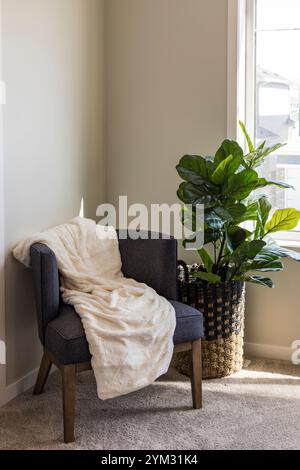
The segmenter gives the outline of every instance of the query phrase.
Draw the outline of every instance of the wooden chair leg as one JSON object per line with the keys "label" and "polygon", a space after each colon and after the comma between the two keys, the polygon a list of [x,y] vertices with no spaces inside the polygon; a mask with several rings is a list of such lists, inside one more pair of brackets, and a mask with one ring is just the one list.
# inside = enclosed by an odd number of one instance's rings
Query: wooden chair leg
{"label": "wooden chair leg", "polygon": [[76,365],[75,364],[71,365],[64,365],[61,370],[62,374],[63,388],[63,407],[64,429],[64,442],[69,443],[74,442],[75,438],[74,432],[75,416],[75,404],[76,382]]}
{"label": "wooden chair leg", "polygon": [[201,339],[196,341],[192,342],[192,349],[191,372],[191,384],[192,388],[193,406],[196,410],[202,408],[202,372],[201,349]]}
{"label": "wooden chair leg", "polygon": [[33,391],[33,395],[39,395],[43,393],[45,385],[51,369],[52,363],[47,354],[47,353],[44,352],[39,371],[36,383]]}

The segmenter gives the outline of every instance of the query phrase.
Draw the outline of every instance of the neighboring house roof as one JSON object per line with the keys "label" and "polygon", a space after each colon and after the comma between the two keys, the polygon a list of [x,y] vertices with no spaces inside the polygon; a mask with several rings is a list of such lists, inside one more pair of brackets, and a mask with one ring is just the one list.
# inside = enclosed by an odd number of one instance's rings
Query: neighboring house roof
{"label": "neighboring house roof", "polygon": [[269,130],[262,126],[259,126],[258,129],[258,137],[261,138],[265,140],[272,139],[276,137],[278,137],[278,135]]}
{"label": "neighboring house roof", "polygon": [[262,83],[275,85],[280,87],[284,86],[285,87],[290,87],[293,83],[285,77],[258,66],[257,69],[257,81]]}

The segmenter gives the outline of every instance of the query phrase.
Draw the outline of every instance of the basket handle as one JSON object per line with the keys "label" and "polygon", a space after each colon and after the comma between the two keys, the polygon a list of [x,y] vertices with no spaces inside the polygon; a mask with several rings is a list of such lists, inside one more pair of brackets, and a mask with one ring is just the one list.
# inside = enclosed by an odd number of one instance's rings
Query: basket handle
{"label": "basket handle", "polygon": [[186,282],[188,283],[189,281],[189,272],[187,264],[183,260],[179,260],[178,262],[178,266],[180,266],[184,269],[185,281]]}

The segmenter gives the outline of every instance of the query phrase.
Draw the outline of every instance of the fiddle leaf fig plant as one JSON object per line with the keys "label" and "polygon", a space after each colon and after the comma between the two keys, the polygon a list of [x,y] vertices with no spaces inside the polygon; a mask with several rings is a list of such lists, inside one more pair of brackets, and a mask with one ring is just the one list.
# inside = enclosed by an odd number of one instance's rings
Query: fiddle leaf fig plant
{"label": "fiddle leaf fig plant", "polygon": [[[245,155],[239,143],[226,139],[213,157],[190,155],[183,156],[176,168],[179,175],[183,180],[177,192],[178,198],[185,204],[191,205],[194,213],[198,204],[204,204],[204,243],[207,247],[199,247],[198,252],[203,265],[201,271],[194,273],[195,277],[212,284],[237,280],[253,283],[273,288],[273,281],[264,273],[284,270],[282,258],[291,258],[300,262],[300,254],[279,246],[271,236],[275,232],[295,229],[300,219],[300,212],[293,208],[289,208],[272,211],[272,204],[266,195],[259,194],[257,190],[269,186],[276,186],[283,189],[293,188],[285,183],[267,180],[259,175],[258,169],[273,152],[281,148],[281,143],[268,148],[264,142],[255,148],[242,122],[240,124],[250,151]],[[207,249],[210,244],[213,250]]]}

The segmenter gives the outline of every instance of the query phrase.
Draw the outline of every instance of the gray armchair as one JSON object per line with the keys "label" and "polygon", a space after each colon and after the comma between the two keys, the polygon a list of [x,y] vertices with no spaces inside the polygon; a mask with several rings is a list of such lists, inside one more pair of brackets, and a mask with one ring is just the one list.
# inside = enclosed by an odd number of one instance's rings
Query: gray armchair
{"label": "gray armchair", "polygon": [[[63,303],[60,295],[59,276],[55,254],[44,244],[36,244],[31,246],[31,255],[36,302],[39,336],[44,349],[44,353],[34,391],[35,396],[42,393],[52,364],[56,365],[62,373],[63,391],[64,438],[65,443],[74,442],[75,398],[75,391],[76,373],[91,369],[89,348],[81,321],[74,308]],[[194,408],[202,408],[201,340],[203,333],[203,319],[201,313],[191,307],[177,302],[177,242],[173,239],[145,239],[133,240],[129,238],[123,239],[119,234],[119,240],[121,256],[123,265],[122,269],[125,276],[147,284],[153,288],[161,295],[167,298],[175,308],[177,325],[174,336],[175,352],[192,350],[191,375],[192,395]]]}

